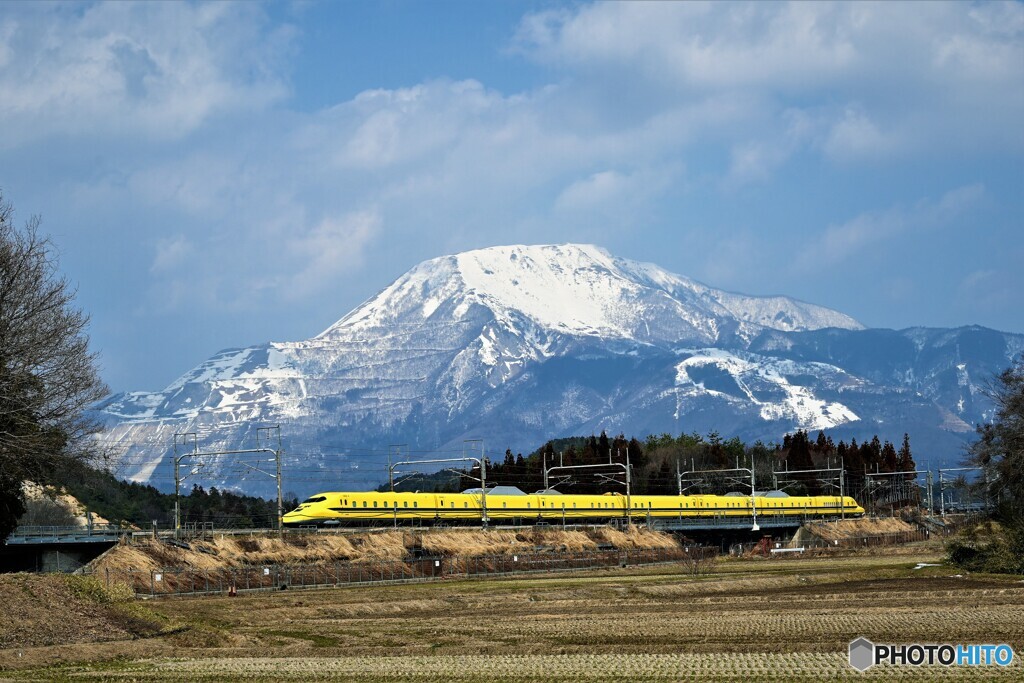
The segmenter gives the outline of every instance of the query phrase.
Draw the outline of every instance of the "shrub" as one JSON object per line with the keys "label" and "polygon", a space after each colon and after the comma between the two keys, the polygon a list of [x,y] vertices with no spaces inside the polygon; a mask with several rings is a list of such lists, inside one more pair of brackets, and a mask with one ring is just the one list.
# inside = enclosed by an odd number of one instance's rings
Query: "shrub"
{"label": "shrub", "polygon": [[979,572],[994,573],[1024,574],[1024,526],[1016,524],[1006,526],[990,521],[962,532],[948,543],[946,547],[951,563],[966,570]]}

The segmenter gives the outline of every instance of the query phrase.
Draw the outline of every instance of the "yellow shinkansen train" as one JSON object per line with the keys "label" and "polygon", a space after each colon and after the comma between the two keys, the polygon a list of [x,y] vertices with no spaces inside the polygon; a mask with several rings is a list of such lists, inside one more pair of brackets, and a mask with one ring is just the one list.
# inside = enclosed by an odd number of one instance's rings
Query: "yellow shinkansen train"
{"label": "yellow shinkansen train", "polygon": [[561,494],[553,491],[529,494],[505,487],[496,487],[483,496],[479,491],[459,493],[327,492],[313,495],[283,517],[285,526],[311,526],[409,524],[480,524],[484,515],[485,504],[487,522],[519,525],[541,522],[606,522],[627,517],[639,521],[653,518],[752,517],[752,503],[758,517],[814,516],[821,517],[860,516],[865,510],[850,496],[790,496],[780,492],[766,492],[755,496],[735,494],[666,496],[662,495],[633,495],[628,497],[622,494],[584,495]]}

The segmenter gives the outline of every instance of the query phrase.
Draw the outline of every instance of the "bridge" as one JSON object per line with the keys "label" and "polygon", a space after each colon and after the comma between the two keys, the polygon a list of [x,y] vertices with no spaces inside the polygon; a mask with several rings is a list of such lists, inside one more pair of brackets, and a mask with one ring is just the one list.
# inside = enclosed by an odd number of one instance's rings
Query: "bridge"
{"label": "bridge", "polygon": [[822,521],[822,517],[779,515],[757,515],[756,519],[751,516],[731,516],[717,515],[711,517],[689,518],[682,517],[677,519],[652,517],[650,520],[633,518],[633,525],[648,526],[653,529],[664,531],[678,531],[757,530],[796,529],[806,523],[817,521]]}
{"label": "bridge", "polygon": [[18,526],[6,541],[7,545],[71,544],[88,543],[112,543],[117,541],[123,532],[118,526],[109,524],[95,525],[87,526]]}
{"label": "bridge", "polygon": [[94,524],[87,526],[21,526],[15,529],[0,549],[0,571],[51,571],[70,572],[75,570],[97,557],[118,542],[123,532],[118,526],[106,524]]}

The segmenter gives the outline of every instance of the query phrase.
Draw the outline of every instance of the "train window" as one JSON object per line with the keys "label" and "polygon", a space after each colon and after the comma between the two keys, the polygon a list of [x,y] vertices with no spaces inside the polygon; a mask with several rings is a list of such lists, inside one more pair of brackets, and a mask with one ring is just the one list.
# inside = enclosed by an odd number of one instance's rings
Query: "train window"
{"label": "train window", "polygon": [[527,506],[528,509],[529,507],[530,509],[531,505],[528,501]]}
{"label": "train window", "polygon": [[450,507],[454,508],[455,507],[455,503],[453,502],[451,502]]}
{"label": "train window", "polygon": [[352,507],[357,507],[357,502],[355,501],[352,502]]}
{"label": "train window", "polygon": [[573,503],[573,508],[576,508],[577,507],[576,503]]}
{"label": "train window", "polygon": [[403,503],[403,507],[407,508],[408,506],[408,501],[404,501]]}
{"label": "train window", "polygon": [[365,509],[367,506],[367,501],[364,500],[362,504],[362,505]]}
{"label": "train window", "polygon": [[376,508],[377,506],[377,501],[373,501],[373,507]]}
{"label": "train window", "polygon": [[302,504],[308,504],[327,501],[325,496],[315,496],[305,500]]}
{"label": "train window", "polygon": [[464,502],[464,508],[468,508],[468,503],[466,502]]}
{"label": "train window", "polygon": [[591,508],[594,508],[594,503],[591,503]]}
{"label": "train window", "polygon": [[418,507],[418,502],[414,501],[413,503],[413,507],[416,508]]}
{"label": "train window", "polygon": [[503,502],[502,505],[503,508],[507,508],[507,503],[505,502]]}

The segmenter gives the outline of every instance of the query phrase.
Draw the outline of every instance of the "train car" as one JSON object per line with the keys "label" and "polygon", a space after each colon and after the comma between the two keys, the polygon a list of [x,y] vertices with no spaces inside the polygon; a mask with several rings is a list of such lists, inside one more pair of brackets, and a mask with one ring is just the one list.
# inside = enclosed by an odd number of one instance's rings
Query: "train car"
{"label": "train car", "polygon": [[514,525],[541,523],[602,523],[628,517],[635,521],[657,518],[723,518],[756,516],[853,517],[862,515],[864,510],[852,497],[826,496],[789,496],[780,492],[765,492],[753,497],[743,494],[663,496],[659,495],[636,495],[628,497],[617,493],[598,495],[574,495],[548,491],[528,495],[511,487],[494,487],[484,497],[479,490],[448,494],[379,492],[328,492],[315,494],[283,517],[285,526],[396,525],[481,524],[486,506],[487,522]]}

